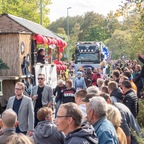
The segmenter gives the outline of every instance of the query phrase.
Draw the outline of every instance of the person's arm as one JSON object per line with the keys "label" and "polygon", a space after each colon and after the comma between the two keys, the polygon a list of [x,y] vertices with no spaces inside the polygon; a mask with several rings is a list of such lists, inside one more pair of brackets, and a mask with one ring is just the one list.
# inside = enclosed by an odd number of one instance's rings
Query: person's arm
{"label": "person's arm", "polygon": [[51,87],[49,87],[48,94],[48,102],[47,107],[51,107],[53,100],[53,91]]}
{"label": "person's arm", "polygon": [[31,136],[33,131],[34,131],[34,109],[33,104],[31,99],[29,99],[29,103],[28,112],[28,129],[27,133],[30,137]]}
{"label": "person's arm", "polygon": [[144,64],[144,58],[140,55],[138,55],[138,59]]}

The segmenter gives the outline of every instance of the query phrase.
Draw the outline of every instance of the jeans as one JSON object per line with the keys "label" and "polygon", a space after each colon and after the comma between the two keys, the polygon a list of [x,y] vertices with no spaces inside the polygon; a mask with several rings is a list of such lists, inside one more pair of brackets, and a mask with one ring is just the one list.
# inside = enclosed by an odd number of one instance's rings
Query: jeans
{"label": "jeans", "polygon": [[58,102],[56,104],[55,117],[56,117],[58,110],[61,104],[61,100],[58,100]]}

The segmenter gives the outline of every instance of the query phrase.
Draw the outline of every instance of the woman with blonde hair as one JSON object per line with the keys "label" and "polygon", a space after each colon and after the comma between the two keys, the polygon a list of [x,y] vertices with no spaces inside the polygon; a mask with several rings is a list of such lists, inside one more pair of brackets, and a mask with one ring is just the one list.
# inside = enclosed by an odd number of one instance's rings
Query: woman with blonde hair
{"label": "woman with blonde hair", "polygon": [[21,133],[17,134],[16,134],[9,136],[9,137],[6,143],[7,144],[34,144],[34,141],[32,140],[33,139]]}
{"label": "woman with blonde hair", "polygon": [[121,122],[121,115],[118,109],[115,107],[109,104],[108,103],[107,115],[107,119],[111,121],[115,128],[119,142],[119,144],[127,144],[127,141],[126,136],[122,129],[120,128]]}

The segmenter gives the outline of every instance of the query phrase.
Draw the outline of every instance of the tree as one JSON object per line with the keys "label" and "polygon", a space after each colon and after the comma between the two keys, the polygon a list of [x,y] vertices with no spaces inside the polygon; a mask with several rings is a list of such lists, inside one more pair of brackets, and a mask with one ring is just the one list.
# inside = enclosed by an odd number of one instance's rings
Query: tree
{"label": "tree", "polygon": [[131,37],[131,33],[130,35],[129,31],[114,30],[116,31],[113,33],[111,38],[107,40],[106,44],[108,47],[110,52],[111,50],[112,54],[112,59],[118,59],[122,57],[120,56],[126,55],[124,56],[129,57],[131,54],[131,50],[132,48],[130,47]]}
{"label": "tree", "polygon": [[[38,23],[40,23],[40,9],[39,11],[40,4],[40,0],[0,0],[0,13],[6,13],[13,14],[13,15],[21,17],[35,22]],[[43,17],[42,22],[43,20],[43,26],[47,26],[50,22],[50,21],[47,15],[48,15],[49,11],[50,10],[46,7],[51,3],[51,0],[42,0],[42,11]]]}

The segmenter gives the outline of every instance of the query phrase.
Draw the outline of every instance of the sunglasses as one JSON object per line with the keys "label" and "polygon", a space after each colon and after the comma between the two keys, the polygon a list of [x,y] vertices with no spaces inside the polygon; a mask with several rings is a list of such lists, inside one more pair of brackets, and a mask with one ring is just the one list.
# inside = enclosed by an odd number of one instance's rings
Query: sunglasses
{"label": "sunglasses", "polygon": [[38,78],[38,80],[43,80],[45,78]]}
{"label": "sunglasses", "polygon": [[22,90],[23,89],[17,88],[14,89],[20,91],[18,90]]}

